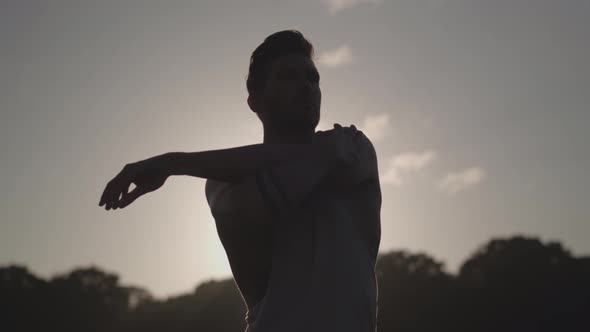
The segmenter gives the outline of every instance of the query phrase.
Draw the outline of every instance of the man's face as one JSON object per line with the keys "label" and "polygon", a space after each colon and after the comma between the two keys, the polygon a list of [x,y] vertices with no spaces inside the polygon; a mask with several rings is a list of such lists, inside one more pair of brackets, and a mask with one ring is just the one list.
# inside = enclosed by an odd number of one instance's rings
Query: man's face
{"label": "man's face", "polygon": [[320,76],[312,60],[302,55],[287,55],[275,59],[270,65],[264,88],[260,96],[260,102],[257,110],[265,123],[280,130],[295,131],[314,130],[318,123],[320,117],[321,91],[319,85]]}

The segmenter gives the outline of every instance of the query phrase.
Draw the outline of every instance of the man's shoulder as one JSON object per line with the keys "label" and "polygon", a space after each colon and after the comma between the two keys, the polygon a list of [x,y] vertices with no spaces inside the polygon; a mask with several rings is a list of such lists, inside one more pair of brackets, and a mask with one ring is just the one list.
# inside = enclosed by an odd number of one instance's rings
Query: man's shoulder
{"label": "man's shoulder", "polygon": [[372,142],[369,137],[368,137],[361,131],[359,131],[359,138],[357,142],[361,147],[366,149],[368,150],[370,154],[375,155],[376,153],[375,148]]}

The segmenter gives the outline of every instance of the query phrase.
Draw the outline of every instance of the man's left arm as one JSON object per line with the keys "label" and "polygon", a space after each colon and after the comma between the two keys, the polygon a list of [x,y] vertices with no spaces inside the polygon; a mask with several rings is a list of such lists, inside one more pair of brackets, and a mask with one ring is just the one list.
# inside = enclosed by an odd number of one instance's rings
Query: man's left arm
{"label": "man's left arm", "polygon": [[[357,136],[353,141],[354,147],[359,155],[357,160],[334,166],[329,166],[324,162],[304,159],[289,163],[274,166],[262,171],[262,181],[277,194],[272,197],[281,197],[282,206],[301,206],[306,204],[317,185],[324,185],[339,190],[347,190],[367,181],[378,180],[378,173],[376,152],[370,140],[359,130]],[[317,172],[318,167],[326,171]]]}
{"label": "man's left arm", "polygon": [[325,181],[329,183],[329,185],[342,189],[354,187],[367,181],[378,180],[379,175],[377,157],[375,149],[369,138],[360,130],[355,143],[357,146],[359,158],[355,161],[332,169],[329,174],[325,177]]}

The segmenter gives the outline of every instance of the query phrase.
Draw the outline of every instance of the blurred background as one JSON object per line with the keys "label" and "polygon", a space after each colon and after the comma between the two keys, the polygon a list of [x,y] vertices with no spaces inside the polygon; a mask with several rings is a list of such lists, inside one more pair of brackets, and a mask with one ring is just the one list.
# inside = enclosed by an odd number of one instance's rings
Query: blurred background
{"label": "blurred background", "polygon": [[589,175],[590,73],[590,0],[350,0],[60,1],[0,0],[0,196],[0,297],[5,315],[21,330],[42,326],[54,330],[203,330],[236,331],[243,329],[245,308],[237,291],[204,194],[204,178],[171,177],[161,189],[140,198],[127,208],[107,211],[97,205],[105,185],[128,163],[173,151],[193,152],[262,143],[262,125],[247,105],[246,79],[250,55],[266,36],[284,29],[297,29],[314,44],[323,95],[319,130],[332,128],[333,123],[354,124],[371,139],[377,151],[383,201],[381,213],[382,233],[378,271],[380,285],[379,330],[384,331],[469,330],[576,330],[590,307]]}

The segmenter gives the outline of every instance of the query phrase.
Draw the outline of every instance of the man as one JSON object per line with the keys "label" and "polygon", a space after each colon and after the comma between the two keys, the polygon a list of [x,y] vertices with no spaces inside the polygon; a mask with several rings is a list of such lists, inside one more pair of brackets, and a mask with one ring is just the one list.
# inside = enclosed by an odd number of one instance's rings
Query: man
{"label": "man", "polygon": [[[376,330],[377,308],[377,283],[374,270],[381,237],[380,217],[381,197],[376,154],[371,141],[353,126],[345,127],[335,124],[332,130],[314,132],[320,117],[321,91],[319,85],[319,74],[313,62],[313,46],[299,31],[287,30],[269,35],[251,56],[247,83],[249,108],[261,119],[264,130],[264,143],[234,148],[189,153],[179,152],[168,153],[127,165],[106,187],[99,203],[107,209],[123,208],[145,193],[157,190],[170,175],[188,175],[206,178],[205,193],[222,243],[226,251],[234,278],[248,309],[246,317],[248,332],[329,331],[372,332]],[[133,191],[127,192],[131,183],[137,184]]]}

